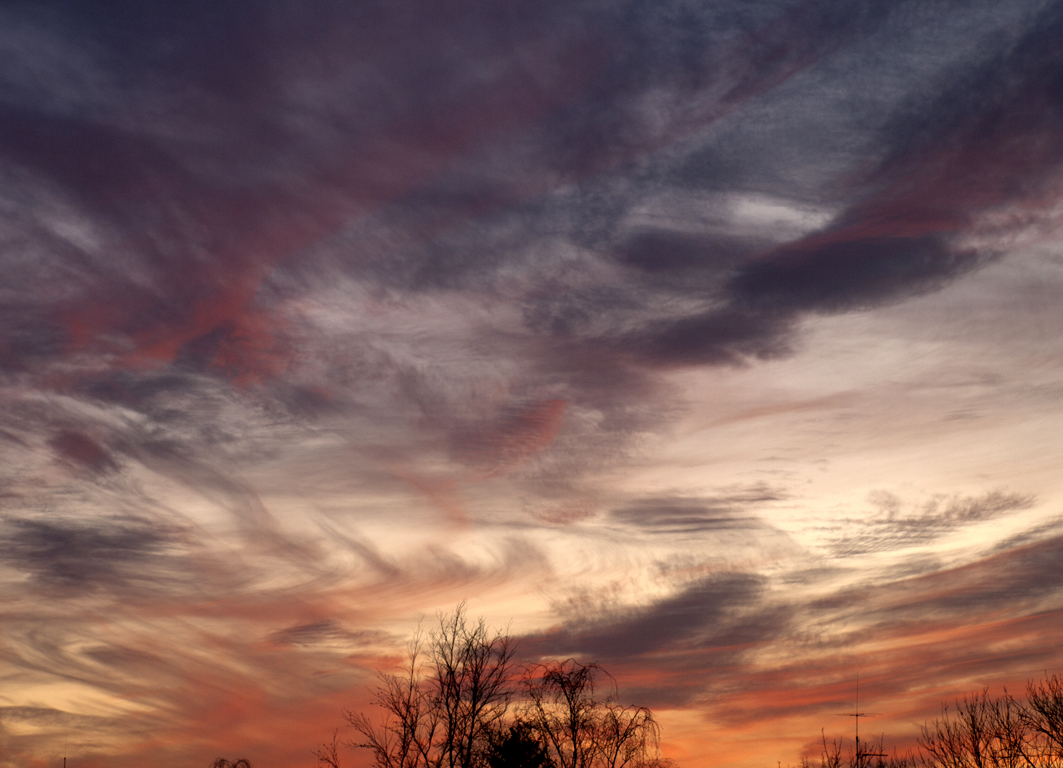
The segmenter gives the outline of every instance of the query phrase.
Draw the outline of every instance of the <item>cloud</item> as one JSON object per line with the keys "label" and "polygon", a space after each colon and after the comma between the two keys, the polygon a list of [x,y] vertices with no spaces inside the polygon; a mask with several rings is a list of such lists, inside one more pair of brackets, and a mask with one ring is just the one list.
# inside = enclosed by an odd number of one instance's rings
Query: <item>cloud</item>
{"label": "cloud", "polygon": [[563,423],[566,403],[556,399],[540,403],[535,403],[506,416],[495,426],[458,439],[455,453],[476,469],[478,476],[486,478],[501,474],[527,461],[530,457],[546,448],[554,441]]}
{"label": "cloud", "polygon": [[925,237],[852,240],[825,244],[806,249],[799,245],[790,251],[750,265],[733,278],[731,289],[741,304],[776,311],[799,311],[840,312],[874,307],[890,300],[899,300],[924,292],[938,289],[946,282],[981,265],[986,259],[974,253],[954,253],[943,241]]}
{"label": "cloud", "polygon": [[844,557],[915,546],[937,539],[962,527],[998,518],[1007,514],[1029,509],[1034,506],[1036,499],[1031,495],[995,490],[976,497],[954,495],[950,497],[937,495],[918,505],[905,505],[899,497],[887,492],[877,492],[870,498],[877,510],[876,514],[859,519],[846,520],[846,533],[829,544],[833,554]]}
{"label": "cloud", "polygon": [[90,437],[81,433],[72,431],[62,431],[54,436],[49,442],[58,454],[62,457],[96,472],[103,472],[114,471],[117,467],[115,461],[101,445]]}
{"label": "cloud", "polygon": [[158,564],[176,539],[176,531],[165,531],[156,520],[121,518],[80,521],[75,519],[7,518],[2,524],[3,553],[0,560],[5,566],[29,575],[40,587],[67,594],[90,593],[101,589],[120,590],[130,585],[155,583],[163,574]]}
{"label": "cloud", "polygon": [[[1059,20],[1051,10],[1016,51],[984,65],[978,90],[965,81],[921,109],[920,126],[883,127],[891,149],[877,168],[845,185],[841,211],[826,227],[797,240],[758,252],[748,244],[666,230],[639,236],[619,250],[619,260],[652,276],[652,264],[668,265],[672,275],[686,276],[676,294],[699,299],[705,307],[655,318],[634,329],[603,333],[596,339],[657,364],[733,364],[791,354],[797,321],[806,313],[830,314],[878,307],[933,291],[999,257],[985,237],[977,250],[964,237],[984,228],[978,218],[1002,206],[1041,205],[1042,185],[1053,176],[1063,158],[1051,125],[1060,105],[1051,84],[1058,68],[1044,30],[1057,28]],[[593,300],[565,307],[567,318],[603,312]],[[635,289],[622,293],[629,307],[639,303]],[[557,319],[552,325],[537,320],[538,327],[567,329],[569,324]],[[974,92],[992,94],[987,100],[969,98]]]}
{"label": "cloud", "polygon": [[[1018,162],[993,200],[955,194],[942,180],[958,168],[997,168],[981,147],[986,131],[1026,131],[1011,152],[1034,146],[1038,128],[1007,117],[1004,107],[1034,93],[1048,99],[1044,42],[1005,60],[1008,76],[985,74],[996,101],[959,107],[951,94],[924,111],[953,117],[926,123],[913,144],[903,94],[876,106],[889,151],[876,166],[855,171],[831,193],[775,203],[779,211],[827,205],[834,218],[770,219],[752,234],[736,201],[757,192],[755,179],[739,175],[726,185],[730,195],[689,209],[693,222],[638,219],[648,200],[688,200],[691,180],[673,177],[750,119],[742,110],[782,105],[787,89],[814,96],[809,81],[858,40],[891,47],[898,17],[884,8],[831,2],[735,9],[552,4],[493,10],[482,4],[426,17],[319,4],[326,25],[284,3],[254,11],[196,6],[180,18],[164,11],[123,9],[119,23],[106,14],[26,15],[11,34],[46,41],[31,68],[43,74],[77,55],[94,87],[77,95],[13,90],[0,109],[7,128],[0,151],[22,175],[8,217],[53,277],[53,292],[21,291],[21,307],[4,324],[0,354],[9,370],[33,371],[36,382],[88,399],[142,408],[148,393],[152,421],[179,418],[160,396],[168,386],[199,414],[211,409],[216,381],[255,392],[308,428],[325,415],[353,432],[364,424],[366,403],[351,403],[350,393],[392,375],[399,362],[378,334],[361,340],[362,351],[322,331],[307,314],[326,286],[354,285],[349,302],[451,297],[481,318],[459,342],[464,362],[507,367],[513,403],[567,401],[560,439],[582,410],[603,410],[615,421],[655,408],[646,383],[660,365],[736,365],[793,354],[803,315],[868,309],[937,289],[995,257],[961,242],[976,212],[1020,196],[1019,178],[1042,172]],[[422,378],[416,407],[433,411],[420,425],[481,474],[502,472],[519,440],[468,431],[497,417],[494,404],[454,403],[455,377]],[[420,366],[438,357],[418,334],[398,332]],[[45,375],[63,359],[74,363],[76,374]],[[773,121],[784,126],[800,116],[773,113]],[[553,438],[541,451],[562,450],[567,441]],[[606,453],[603,441],[580,452]]]}
{"label": "cloud", "polygon": [[768,648],[792,631],[790,608],[767,604],[763,577],[749,573],[725,573],[695,579],[671,596],[637,608],[614,607],[610,616],[582,618],[577,611],[569,614],[559,629],[521,639],[521,651],[533,658],[556,658],[575,657],[581,660],[599,662],[617,678],[625,700],[652,707],[683,708],[706,694],[707,687],[725,686],[731,670],[744,666],[761,650]]}
{"label": "cloud", "polygon": [[[661,2],[305,2],[88,5],[56,1],[0,10],[0,427],[0,562],[5,572],[4,656],[35,686],[61,682],[122,716],[120,700],[144,706],[137,718],[115,720],[173,764],[207,763],[226,736],[263,749],[275,738],[310,741],[354,684],[395,649],[394,626],[442,602],[535,589],[594,593],[581,546],[652,578],[612,600],[558,601],[557,627],[527,632],[528,653],[600,659],[647,702],[702,706],[707,691],[786,690],[795,697],[751,696],[743,714],[825,706],[842,696],[829,664],[853,642],[880,662],[879,691],[912,689],[914,672],[888,685],[888,671],[910,654],[951,669],[984,670],[1001,659],[1050,660],[1047,628],[1056,617],[1058,530],[1035,528],[966,566],[930,555],[896,564],[866,582],[807,551],[760,515],[764,505],[779,513],[798,491],[748,482],[718,491],[676,489],[652,464],[684,411],[681,367],[747,367],[797,354],[811,319],[878,309],[937,292],[1008,258],[1051,224],[1061,168],[1060,7],[1037,3]],[[1033,497],[1002,491],[898,506],[885,497],[870,516],[830,530],[829,555],[888,554],[1030,508]],[[27,707],[6,714],[59,728],[59,708]],[[1010,631],[1030,640],[1021,653],[996,648]],[[712,430],[727,420],[727,371]],[[800,401],[837,406],[836,395],[809,391]],[[966,628],[984,649],[962,647]],[[752,402],[742,413],[774,414]]]}
{"label": "cloud", "polygon": [[[272,313],[256,307],[256,297],[271,271],[351,219],[390,207],[390,216],[416,243],[556,188],[558,174],[571,181],[608,169],[670,141],[690,119],[697,125],[717,119],[717,109],[658,130],[647,122],[645,94],[679,89],[670,99],[718,91],[709,101],[729,105],[757,94],[836,45],[807,9],[776,20],[754,17],[740,20],[738,54],[750,63],[719,76],[715,56],[692,55],[712,33],[711,13],[686,11],[684,21],[656,11],[628,9],[643,17],[637,24],[618,8],[588,24],[588,9],[549,5],[492,13],[474,4],[470,14],[440,13],[436,22],[385,14],[378,19],[394,47],[390,53],[372,44],[356,12],[324,3],[333,23],[322,28],[287,6],[244,12],[195,6],[181,19],[165,12],[124,9],[118,23],[104,14],[78,13],[80,27],[107,54],[88,57],[101,87],[95,109],[57,109],[23,94],[0,109],[5,138],[1,151],[10,161],[57,186],[63,204],[88,217],[111,246],[66,249],[83,296],[49,308],[75,347],[116,352],[119,365],[146,365],[173,360],[183,347],[218,332],[232,348],[217,365],[240,380],[277,371],[246,374],[247,364],[231,365],[238,348],[262,347],[262,334],[243,331],[249,325],[273,334]],[[38,15],[30,22],[53,46],[42,58],[60,58],[73,37],[62,21]],[[859,28],[865,15],[830,6],[833,33]],[[500,184],[481,174],[477,150],[483,150],[513,182]],[[346,61],[343,52],[363,44],[368,60]],[[140,34],[168,39],[165,49],[143,45]],[[311,47],[332,69],[312,64],[301,54]],[[449,47],[453,34],[467,40],[460,57]],[[112,267],[115,249],[133,269],[125,271]],[[528,161],[555,166],[549,173],[532,172]],[[794,38],[792,24],[802,25],[813,34]],[[275,52],[269,63],[258,54],[264,46]],[[306,97],[308,81],[320,98]],[[53,221],[40,234],[59,230]],[[684,30],[678,39],[664,30]]]}
{"label": "cloud", "polygon": [[989,556],[962,566],[946,569],[899,582],[893,592],[894,598],[870,614],[884,620],[892,618],[916,621],[919,617],[974,616],[985,615],[997,610],[1007,610],[1017,613],[1055,606],[1059,599],[1063,580],[1049,565],[1059,554],[1063,539],[1057,536]]}
{"label": "cloud", "polygon": [[664,651],[739,645],[769,639],[754,622],[747,622],[741,615],[741,608],[756,604],[764,586],[763,580],[751,574],[723,574],[702,579],[678,591],[674,596],[655,601],[643,608],[617,609],[613,617],[584,621],[577,615],[572,616],[558,632],[533,639],[538,651],[556,656],[575,655],[593,660],[622,662],[636,656],[648,656]]}
{"label": "cloud", "polygon": [[631,525],[650,533],[665,535],[693,535],[734,530],[746,531],[746,535],[755,535],[753,531],[761,531],[770,528],[753,513],[757,506],[786,497],[782,491],[764,486],[758,486],[730,495],[706,498],[670,498],[642,499],[611,511],[609,518],[617,523]]}
{"label": "cloud", "polygon": [[1060,618],[1060,580],[1046,570],[1058,555],[1061,542],[1058,537],[916,576],[882,580],[836,591],[825,597],[793,601],[789,608],[793,631],[786,635],[785,647],[744,670],[734,670],[735,678],[720,681],[736,693],[717,708],[716,715],[736,724],[792,716],[804,711],[828,713],[851,701],[853,681],[860,674],[861,699],[906,712],[935,712],[942,698],[967,691],[972,679],[1019,688],[1025,680],[1056,664],[1055,628]]}
{"label": "cloud", "polygon": [[330,643],[339,644],[348,652],[359,646],[384,646],[393,645],[397,639],[387,633],[379,631],[351,631],[346,629],[337,621],[330,619],[324,619],[314,622],[296,625],[270,633],[268,637],[269,641],[284,646],[313,646]]}

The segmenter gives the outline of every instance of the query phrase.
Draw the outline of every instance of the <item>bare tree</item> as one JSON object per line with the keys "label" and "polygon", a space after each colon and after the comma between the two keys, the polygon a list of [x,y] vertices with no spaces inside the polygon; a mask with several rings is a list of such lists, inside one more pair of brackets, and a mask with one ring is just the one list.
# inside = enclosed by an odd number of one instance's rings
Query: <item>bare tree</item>
{"label": "bare tree", "polygon": [[438,724],[436,715],[431,709],[428,694],[421,680],[423,673],[422,637],[419,630],[408,646],[408,658],[401,675],[378,674],[380,682],[374,692],[374,705],[383,710],[378,724],[365,713],[344,712],[348,722],[362,735],[363,741],[349,742],[348,746],[356,746],[372,750],[376,764],[382,768],[412,768],[435,765],[429,759]]}
{"label": "bare tree", "polygon": [[[920,763],[912,753],[899,754],[896,751],[890,754],[883,752],[883,738],[862,742],[854,741],[851,747],[845,748],[844,739],[832,739],[829,744],[825,736],[825,731],[821,731],[822,748],[820,762],[821,768],[919,768]],[[800,768],[809,768],[809,761],[803,758]],[[846,748],[847,756],[843,761],[842,753]]]}
{"label": "bare tree", "polygon": [[[450,615],[440,615],[437,627],[426,635],[419,629],[408,646],[406,664],[398,674],[381,674],[373,692],[375,713],[343,713],[359,736],[344,745],[371,750],[376,768],[674,768],[658,754],[659,728],[649,709],[618,704],[614,681],[598,664],[581,664],[573,660],[529,666],[520,674],[514,661],[515,643],[504,633],[489,629],[483,619],[469,621],[464,602]],[[336,734],[315,753],[322,768],[340,768]],[[611,683],[609,695],[598,698],[595,689],[603,677]],[[519,697],[521,705],[511,712],[511,704]]]}
{"label": "bare tree", "polygon": [[920,741],[923,752],[921,761],[925,768],[1063,768],[1063,681],[1055,674],[1038,682],[1028,681],[1026,701],[1015,698],[1005,690],[1001,696],[992,699],[986,689],[955,703],[951,714],[948,705],[943,707],[942,715],[924,727]]}
{"label": "bare tree", "polygon": [[1063,680],[1056,674],[1036,683],[1030,680],[1027,684],[1027,703],[1019,715],[1032,736],[1033,745],[1032,749],[1036,754],[1036,761],[1044,766],[1056,767],[1063,765]]}
{"label": "bare tree", "polygon": [[821,760],[821,768],[842,768],[842,757],[841,759],[842,744],[840,740],[833,739],[829,745],[825,736],[825,730],[821,730],[822,745]]}
{"label": "bare tree", "polygon": [[1025,706],[1006,692],[999,698],[991,698],[986,688],[979,693],[968,696],[954,704],[952,713],[948,705],[943,706],[941,716],[923,727],[919,743],[923,751],[922,762],[927,768],[1043,768],[1044,764],[1037,758],[1038,746],[1029,739],[1032,734]]}
{"label": "bare tree", "polygon": [[881,744],[861,749],[860,742],[850,752],[847,766],[842,759],[842,743],[836,739],[828,743],[824,734],[820,768],[1063,768],[1063,680],[1057,675],[1046,676],[1044,680],[1027,682],[1025,700],[1015,698],[1005,689],[999,697],[991,697],[986,689],[944,706],[939,717],[923,726],[919,741],[919,754],[883,754]]}
{"label": "bare tree", "polygon": [[447,768],[469,768],[482,762],[482,755],[490,744],[492,734],[501,727],[512,697],[512,682],[511,677],[515,647],[508,635],[490,631],[481,617],[473,626],[466,622],[464,602],[451,617],[441,617],[438,632],[432,635],[432,670],[430,699],[434,709],[442,714],[442,737],[439,744],[441,764]]}
{"label": "bare tree", "polygon": [[[380,675],[380,683],[374,692],[375,703],[384,713],[378,723],[364,713],[345,712],[345,716],[362,738],[350,745],[370,749],[379,768],[480,768],[486,764],[486,755],[494,734],[502,729],[513,691],[512,681],[514,644],[507,635],[489,629],[483,619],[470,623],[463,602],[452,615],[439,617],[439,627],[430,633],[426,642],[419,630],[409,646],[407,664],[400,675]],[[319,751],[319,760],[328,764]]]}
{"label": "bare tree", "polygon": [[338,729],[333,731],[331,740],[323,743],[319,749],[312,751],[322,768],[340,768],[339,747],[341,743]]}
{"label": "bare tree", "polygon": [[609,675],[597,664],[581,664],[571,659],[563,662],[557,662],[531,667],[525,676],[524,687],[527,700],[521,714],[537,731],[558,768],[644,768],[661,762],[658,756],[659,727],[650,711],[643,707],[626,707],[616,703],[615,684],[609,695],[602,699],[595,698],[598,679]]}

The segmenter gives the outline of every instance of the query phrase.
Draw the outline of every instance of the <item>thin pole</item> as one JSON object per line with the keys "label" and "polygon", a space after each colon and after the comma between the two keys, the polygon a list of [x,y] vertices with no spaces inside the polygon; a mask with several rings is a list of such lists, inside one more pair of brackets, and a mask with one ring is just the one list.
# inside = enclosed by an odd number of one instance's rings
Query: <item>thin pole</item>
{"label": "thin pole", "polygon": [[865,759],[874,756],[886,756],[878,753],[861,752],[859,737],[859,719],[862,717],[871,716],[878,713],[865,713],[860,711],[859,704],[859,673],[856,674],[856,711],[849,713],[838,713],[839,715],[855,717],[855,751],[854,760],[855,764],[853,768],[865,768]]}

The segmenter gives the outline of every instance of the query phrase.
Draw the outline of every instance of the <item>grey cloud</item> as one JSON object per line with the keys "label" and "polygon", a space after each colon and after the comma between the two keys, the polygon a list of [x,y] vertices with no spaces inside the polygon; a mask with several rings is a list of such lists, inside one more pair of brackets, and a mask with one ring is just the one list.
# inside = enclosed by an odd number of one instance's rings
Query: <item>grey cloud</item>
{"label": "grey cloud", "polygon": [[101,719],[71,714],[57,709],[41,707],[0,707],[0,722],[7,722],[30,721],[38,725],[69,727],[83,727],[98,724]]}
{"label": "grey cloud", "polygon": [[1021,532],[1002,541],[994,548],[993,552],[1004,552],[1017,547],[1033,544],[1048,537],[1055,538],[1063,528],[1063,517],[1057,517],[1039,525]]}
{"label": "grey cloud", "polygon": [[5,566],[27,574],[40,586],[69,593],[89,593],[103,589],[116,590],[132,585],[156,582],[160,575],[160,557],[165,560],[167,552],[177,540],[176,533],[159,527],[158,521],[127,518],[97,518],[86,520],[67,518],[8,518],[0,524],[3,546],[0,550],[0,560]]}
{"label": "grey cloud", "polygon": [[[844,587],[825,597],[806,598],[802,593],[777,595],[783,602],[764,600],[750,615],[748,642],[756,643],[758,633],[786,651],[773,659],[763,658],[755,665],[719,668],[706,686],[755,692],[762,686],[777,693],[769,702],[753,692],[747,707],[725,698],[714,710],[714,716],[735,724],[769,720],[805,712],[835,711],[846,700],[838,697],[838,680],[849,682],[861,671],[861,701],[909,699],[933,680],[994,679],[1009,673],[1029,674],[1055,661],[1059,618],[1063,613],[1063,573],[1058,567],[1063,539],[1057,537],[982,556],[960,565],[924,563],[911,575],[899,570],[862,585]],[[684,649],[673,655],[646,660],[661,678],[664,698],[683,690],[684,678],[672,676],[675,670],[704,668],[704,661]],[[812,575],[812,583],[833,580],[838,574],[827,571]],[[942,627],[953,629],[939,637],[928,629]],[[801,691],[791,699],[784,694],[786,690]]]}
{"label": "grey cloud", "polygon": [[[144,350],[169,361],[172,373],[236,379],[259,353],[294,358],[301,329],[273,321],[265,342],[240,325],[241,311],[272,318],[279,300],[302,298],[340,269],[374,289],[407,292],[467,291],[518,303],[543,360],[570,355],[571,366],[545,365],[542,378],[564,377],[577,401],[583,386],[577,358],[604,366],[618,387],[645,364],[736,364],[790,354],[800,313],[861,310],[937,288],[985,261],[936,236],[855,237],[787,251],[725,231],[700,234],[664,228],[625,230],[624,215],[669,184],[666,166],[718,150],[720,134],[750,119],[744,105],[780,101],[775,91],[799,72],[819,72],[853,43],[893,50],[906,44],[891,4],[842,2],[698,7],[681,4],[594,4],[480,5],[423,15],[321,2],[310,13],[285,2],[254,8],[196,3],[184,11],[117,6],[35,17],[57,47],[78,31],[91,42],[101,82],[123,94],[121,110],[103,94],[97,110],[57,110],[21,95],[0,109],[7,130],[0,149],[12,164],[52,180],[72,206],[118,246],[75,249],[54,259],[78,266],[64,279],[76,296],[30,308],[34,323],[7,322],[0,357],[11,370],[61,355],[73,344],[112,360]],[[121,364],[78,383],[84,396],[136,401],[152,386],[193,384]],[[293,380],[279,363],[271,396],[298,420],[335,414],[341,403]],[[580,252],[586,268],[582,285],[565,285],[571,275],[532,268],[553,240]],[[834,232],[874,213],[876,176],[832,202],[848,212],[832,225]],[[378,243],[332,237],[354,223],[390,234]],[[111,266],[113,251],[131,263],[128,270]],[[947,123],[935,135],[947,140],[956,127]],[[900,97],[877,108],[897,110]]]}
{"label": "grey cloud", "polygon": [[[669,598],[640,609],[616,610],[614,619],[581,619],[578,606],[572,605],[560,630],[524,639],[522,647],[534,653],[555,656],[576,655],[622,671],[628,663],[653,670],[657,684],[624,688],[628,693],[655,706],[684,703],[713,690],[754,690],[763,683],[776,687],[815,688],[833,680],[851,664],[873,668],[891,653],[917,653],[923,664],[893,666],[889,678],[868,682],[881,698],[900,696],[925,685],[929,668],[936,674],[994,675],[1006,664],[1016,668],[1035,668],[1051,659],[1057,618],[1063,607],[1063,572],[1057,566],[1063,539],[1056,537],[989,554],[958,566],[924,562],[913,573],[893,572],[872,583],[843,587],[824,597],[813,597],[803,590],[768,593],[763,579],[742,573],[702,579]],[[1007,635],[1007,621],[1019,622],[1028,641],[1022,648],[989,648],[960,636],[927,644],[924,634],[928,626],[961,624],[994,637]],[[754,697],[755,712],[721,704],[716,717],[738,723],[821,709],[831,702],[802,696],[769,704]],[[957,517],[996,514],[991,510],[1004,502],[991,500],[979,504],[964,499],[940,506]],[[737,664],[744,654],[780,645],[788,650],[776,660],[762,659],[753,667]],[[809,586],[837,580],[837,570],[802,571],[799,583]],[[916,647],[906,652],[905,637],[911,631],[920,638]]]}
{"label": "grey cloud", "polygon": [[611,511],[610,520],[621,524],[632,525],[651,533],[662,534],[704,534],[722,531],[765,531],[771,529],[753,513],[757,505],[785,498],[781,491],[764,486],[750,489],[743,493],[709,498],[660,498],[642,499]]}
{"label": "grey cloud", "polygon": [[286,645],[310,645],[321,641],[345,637],[347,634],[336,621],[328,620],[323,620],[307,624],[298,625],[274,632],[269,635],[269,640],[276,643]]}
{"label": "grey cloud", "polygon": [[793,607],[768,603],[765,593],[766,580],[751,574],[733,573],[703,578],[683,588],[675,595],[638,609],[617,610],[612,618],[584,621],[577,615],[569,616],[561,628],[553,633],[522,638],[521,649],[527,655],[557,657],[573,656],[587,661],[597,661],[622,675],[629,663],[643,670],[652,669],[657,680],[654,684],[638,683],[624,686],[624,698],[653,707],[684,706],[716,685],[726,685],[728,673],[747,653],[771,644],[792,631]]}
{"label": "grey cloud", "polygon": [[852,642],[857,637],[871,638],[882,632],[897,634],[929,622],[963,622],[976,625],[992,616],[1022,617],[1044,615],[1063,609],[1063,573],[1056,565],[1063,551],[1063,538],[1057,536],[974,559],[964,564],[934,568],[906,577],[900,572],[899,577],[878,583],[845,588],[829,596],[811,601],[803,609],[818,622],[849,622],[856,633],[845,642]]}
{"label": "grey cloud", "polygon": [[740,308],[725,307],[670,321],[657,321],[641,331],[627,335],[616,342],[618,349],[628,350],[653,363],[677,365],[744,365],[753,360],[766,360],[787,356],[792,353],[795,331],[793,326],[794,316],[788,313],[750,311]]}
{"label": "grey cloud", "polygon": [[700,235],[664,229],[646,229],[632,233],[618,248],[616,258],[621,263],[649,274],[658,279],[680,287],[700,278],[717,280],[745,257],[751,256],[764,247],[762,243],[725,235]]}
{"label": "grey cloud", "polygon": [[941,288],[947,282],[984,264],[988,257],[974,252],[956,252],[938,237],[905,238],[866,239],[827,244],[810,253],[784,253],[745,267],[733,278],[730,288],[738,304],[760,309],[790,311],[810,310],[827,313],[870,308]]}
{"label": "grey cloud", "polygon": [[[577,433],[575,417],[554,445],[571,475],[624,452],[621,442],[668,419],[657,366],[742,364],[792,354],[803,314],[864,310],[939,288],[992,258],[957,247],[954,237],[977,201],[951,203],[944,233],[925,224],[942,197],[933,180],[912,171],[914,189],[898,197],[889,184],[951,142],[977,149],[981,133],[1003,136],[1012,128],[999,110],[1030,91],[1051,100],[1046,34],[1005,15],[993,23],[1032,44],[1014,57],[985,41],[961,63],[969,70],[1002,60],[1008,74],[990,78],[996,101],[984,104],[891,87],[860,106],[860,120],[840,120],[853,94],[837,83],[839,63],[926,49],[904,20],[915,4],[827,3],[692,6],[682,3],[467,5],[408,14],[389,6],[319,2],[310,9],[283,2],[252,8],[196,2],[182,11],[119,4],[87,9],[55,2],[56,14],[29,15],[19,29],[52,47],[25,63],[49,83],[57,65],[81,60],[95,86],[70,108],[56,106],[61,95],[11,91],[0,106],[0,152],[23,181],[6,202],[56,285],[33,302],[33,268],[26,268],[23,304],[1,319],[0,365],[116,413],[134,409],[144,420],[124,435],[100,437],[86,424],[48,425],[56,453],[101,475],[126,462],[177,463],[192,455],[250,463],[284,440],[326,430],[349,437],[411,414],[421,445],[482,445],[522,403],[563,398],[570,414],[598,413],[603,427]],[[404,361],[383,342],[307,323],[298,312],[341,277],[364,290],[352,302],[462,297],[470,305],[516,308],[522,327],[496,327],[489,316],[446,352],[421,330],[393,331],[410,350]],[[642,203],[688,195],[699,167],[706,188],[779,195],[778,178],[799,175],[837,150],[841,158],[819,182],[787,188],[789,203],[840,212],[824,228],[787,243],[770,224],[750,235],[710,200],[687,228],[637,219]],[[509,404],[483,406],[460,373],[439,373],[441,357],[509,365],[514,392]],[[805,146],[803,98],[843,134],[831,148]],[[934,28],[951,35],[988,12],[980,5],[962,13],[944,7],[921,11]],[[903,141],[915,96],[928,114],[953,117],[922,124],[919,141]],[[939,84],[950,79],[949,65],[918,56],[905,63]],[[884,139],[886,150],[870,166],[856,149]],[[54,378],[47,363],[68,358],[84,369]],[[770,132],[776,178],[757,165]],[[867,228],[893,215],[900,231],[868,235]],[[408,434],[387,448],[402,454],[415,440]],[[286,437],[266,436],[266,425],[283,424]],[[210,474],[172,471],[189,482]]]}
{"label": "grey cloud", "polygon": [[737,645],[768,639],[765,629],[755,617],[765,585],[763,578],[750,574],[726,574],[701,580],[680,590],[678,594],[639,609],[618,610],[615,618],[584,623],[579,616],[571,616],[559,633],[528,639],[541,652],[556,655],[577,655],[594,660],[622,660],[665,652]]}
{"label": "grey cloud", "polygon": [[[706,241],[700,259],[689,235],[655,236],[661,264],[682,259],[681,273],[695,263],[716,276],[702,298],[716,305],[711,309],[647,323],[641,331],[617,333],[621,346],[654,362],[729,364],[790,354],[795,323],[804,312],[833,313],[872,308],[934,290],[989,262],[998,255],[965,249],[954,241],[969,223],[969,216],[987,206],[1022,198],[1021,177],[1033,182],[1042,176],[1041,162],[1055,168],[1061,155],[1048,135],[1049,116],[1056,108],[1049,74],[1057,69],[1045,41],[1060,21],[1048,10],[1041,26],[1033,27],[1019,53],[983,64],[985,87],[995,98],[980,101],[967,81],[955,87],[967,97],[963,107],[958,107],[951,92],[921,110],[926,117],[920,129],[900,130],[886,120],[887,146],[893,145],[880,167],[864,180],[864,189],[850,187],[847,191],[856,200],[827,228],[792,244],[746,256],[746,264],[719,264],[719,249]],[[960,145],[955,174],[967,182],[947,181],[949,170],[936,170],[946,146]],[[634,246],[621,255],[643,266],[652,250]],[[1004,136],[1015,133],[1015,149],[999,150]],[[566,309],[568,316],[578,317],[578,306]],[[1013,117],[1032,110],[1030,121]],[[705,292],[705,283],[686,281]]]}
{"label": "grey cloud", "polygon": [[874,515],[846,521],[856,529],[831,542],[828,546],[834,555],[849,556],[908,547],[934,540],[963,526],[988,520],[1031,508],[1036,500],[1033,495],[994,490],[979,496],[937,495],[919,504],[905,504],[899,497],[887,492],[879,492],[873,495],[871,500],[877,510]]}
{"label": "grey cloud", "polygon": [[970,614],[1005,609],[1018,613],[1024,608],[1037,610],[1043,599],[1058,610],[1063,604],[1063,575],[1057,565],[1063,554],[1063,537],[1056,537],[985,558],[968,566],[943,571],[898,585],[897,597],[905,602],[883,610],[882,619],[888,614],[914,619],[920,615],[933,616]]}
{"label": "grey cloud", "polygon": [[319,621],[290,627],[270,633],[268,641],[282,645],[312,646],[323,643],[338,642],[347,647],[367,646],[375,644],[384,645],[395,643],[395,638],[387,632],[361,631],[346,630],[341,624],[333,620],[325,619]]}

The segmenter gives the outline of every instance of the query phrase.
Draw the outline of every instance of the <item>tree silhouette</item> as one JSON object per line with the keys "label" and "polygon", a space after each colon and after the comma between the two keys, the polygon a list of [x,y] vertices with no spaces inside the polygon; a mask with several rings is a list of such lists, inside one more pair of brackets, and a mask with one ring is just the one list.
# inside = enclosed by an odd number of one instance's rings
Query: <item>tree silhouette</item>
{"label": "tree silhouette", "polygon": [[1019,714],[1031,735],[1033,749],[1042,763],[1046,765],[1063,765],[1063,681],[1057,674],[1037,683],[1031,681],[1027,683],[1027,702]]}
{"label": "tree silhouette", "polygon": [[451,616],[439,616],[439,626],[430,633],[426,643],[419,631],[408,646],[408,661],[401,675],[380,675],[380,683],[374,692],[375,702],[384,715],[378,723],[364,713],[346,712],[345,716],[362,737],[352,745],[372,750],[377,765],[381,768],[479,768],[486,764],[486,756],[495,734],[501,730],[511,699],[514,644],[508,636],[488,629],[483,619],[473,623],[468,621],[463,602]]}
{"label": "tree silhouette", "polygon": [[[617,703],[615,681],[597,664],[581,664],[573,659],[530,667],[525,677],[524,686],[527,701],[522,710],[522,716],[536,729],[558,768],[643,768],[661,763],[658,753],[659,727],[650,710],[643,707],[623,706]],[[612,689],[609,695],[601,699],[595,697],[598,681],[604,677],[609,679]]]}
{"label": "tree silhouette", "polygon": [[[399,674],[380,674],[373,692],[375,713],[345,711],[344,716],[359,736],[341,743],[337,733],[315,753],[322,768],[340,768],[338,744],[371,750],[376,768],[661,768],[670,764],[658,756],[659,727],[647,708],[623,706],[617,702],[615,681],[598,665],[568,660],[519,668],[514,660],[515,642],[506,634],[488,628],[483,619],[469,621],[463,601],[452,614],[439,616],[438,625],[426,636],[419,628],[407,647],[406,663]],[[595,690],[603,679],[610,683],[609,695],[597,699]]]}
{"label": "tree silhouette", "polygon": [[1018,700],[1005,690],[1001,697],[991,698],[986,689],[955,703],[951,714],[947,705],[943,707],[941,716],[923,727],[920,744],[924,754],[923,763],[928,768],[1063,768],[1063,681],[1056,674],[1038,682],[1028,681],[1026,701]]}
{"label": "tree silhouette", "polygon": [[[847,749],[847,759],[843,760],[842,753],[845,740],[833,739],[828,743],[824,733],[821,734],[822,746],[820,768],[919,768],[920,762],[910,753],[900,754],[896,753],[890,754],[883,752],[883,741],[881,737],[877,740],[859,743],[854,740],[853,746]],[[808,760],[802,760],[802,768],[809,768]]]}
{"label": "tree silhouette", "polygon": [[919,750],[916,754],[888,755],[882,752],[881,741],[869,748],[850,750],[847,765],[842,757],[842,743],[836,739],[828,743],[824,734],[820,768],[1063,768],[1063,680],[1058,675],[1046,676],[1044,680],[1027,682],[1025,700],[1014,697],[1006,690],[998,697],[990,696],[987,689],[942,706],[941,715],[923,726],[918,740]]}

